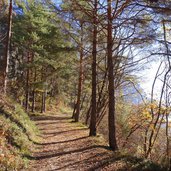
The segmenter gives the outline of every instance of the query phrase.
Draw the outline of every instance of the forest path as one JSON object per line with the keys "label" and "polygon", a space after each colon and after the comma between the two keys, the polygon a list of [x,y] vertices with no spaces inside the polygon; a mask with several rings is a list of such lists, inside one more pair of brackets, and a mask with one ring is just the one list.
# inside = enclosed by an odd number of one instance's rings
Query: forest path
{"label": "forest path", "polygon": [[33,118],[41,132],[42,142],[35,144],[35,146],[30,166],[29,171],[53,171],[57,170],[68,171],[84,171],[105,170],[109,171],[120,170],[128,170],[128,164],[115,155],[114,152],[110,151],[106,145],[101,137],[89,137],[89,130],[85,127],[79,123],[73,123],[69,116],[64,114],[58,114],[52,116],[48,115],[44,116],[37,116]]}

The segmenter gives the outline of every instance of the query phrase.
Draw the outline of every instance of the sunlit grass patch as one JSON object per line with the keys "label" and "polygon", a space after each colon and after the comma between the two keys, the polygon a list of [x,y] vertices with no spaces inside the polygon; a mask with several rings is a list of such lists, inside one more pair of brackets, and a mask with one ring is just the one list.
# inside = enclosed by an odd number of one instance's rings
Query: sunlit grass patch
{"label": "sunlit grass patch", "polygon": [[31,150],[33,146],[33,142],[34,142],[38,141],[37,134],[39,134],[39,132],[36,126],[30,119],[30,118],[27,113],[23,110],[21,106],[16,103],[12,100],[8,98],[2,97],[0,101],[0,107],[1,105],[0,114],[0,167],[2,171],[5,170],[18,170],[24,168],[28,166],[28,159],[23,156],[31,155]]}

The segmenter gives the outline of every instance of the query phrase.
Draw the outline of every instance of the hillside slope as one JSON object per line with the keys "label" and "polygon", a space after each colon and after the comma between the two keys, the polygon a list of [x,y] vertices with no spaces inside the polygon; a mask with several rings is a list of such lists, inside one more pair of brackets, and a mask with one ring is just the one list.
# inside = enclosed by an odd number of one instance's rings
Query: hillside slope
{"label": "hillside slope", "polygon": [[2,96],[0,96],[0,171],[6,170],[10,171],[11,170],[19,170],[27,167],[28,163],[28,159],[25,156],[30,154],[30,150],[34,141],[36,141],[36,134],[38,130],[35,125],[30,119],[28,115],[24,111],[21,106],[9,98]]}

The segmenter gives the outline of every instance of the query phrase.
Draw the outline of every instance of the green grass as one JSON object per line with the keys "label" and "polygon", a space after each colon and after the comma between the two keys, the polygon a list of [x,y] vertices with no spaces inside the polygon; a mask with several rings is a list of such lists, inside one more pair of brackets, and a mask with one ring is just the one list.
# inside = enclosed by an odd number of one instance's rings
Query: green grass
{"label": "green grass", "polygon": [[2,106],[0,110],[0,167],[0,171],[3,170],[18,170],[22,168],[27,167],[28,163],[28,161],[24,156],[30,155],[33,144],[33,142],[39,141],[38,140],[36,135],[39,133],[35,125],[30,119],[27,113],[26,114],[20,105],[19,105],[9,98],[1,97],[0,104],[0,106]]}
{"label": "green grass", "polygon": [[[89,128],[84,124],[80,122],[75,122],[75,128],[76,127],[82,129],[86,128],[84,129],[88,128],[87,129]],[[72,122],[74,122],[73,120],[72,118]]]}
{"label": "green grass", "polygon": [[72,109],[63,105],[62,105],[58,107],[58,111],[61,113],[66,114],[72,114]]}

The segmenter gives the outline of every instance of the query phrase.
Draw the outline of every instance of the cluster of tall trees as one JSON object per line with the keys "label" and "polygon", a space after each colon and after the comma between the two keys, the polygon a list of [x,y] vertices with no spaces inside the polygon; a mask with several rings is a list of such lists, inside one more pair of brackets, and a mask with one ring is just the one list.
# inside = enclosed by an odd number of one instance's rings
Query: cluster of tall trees
{"label": "cluster of tall trees", "polygon": [[[131,69],[132,71],[139,62],[135,60],[134,53],[131,52],[137,45],[141,45],[144,43],[140,40],[147,39],[149,35],[145,32],[139,30],[146,27],[148,27],[146,23],[142,21],[145,15],[145,11],[139,14],[142,9],[133,2],[128,0],[124,2],[120,1],[112,2],[114,1],[75,1],[64,1],[62,12],[71,19],[65,21],[70,24],[73,30],[76,26],[72,23],[78,23],[78,28],[81,32],[82,39],[78,43],[79,48],[83,50],[80,54],[80,77],[78,83],[78,91],[74,114],[75,121],[78,121],[80,113],[80,100],[82,92],[83,80],[85,73],[82,68],[82,62],[88,58],[91,62],[91,94],[91,100],[86,118],[90,118],[90,136],[96,135],[96,128],[97,124],[103,117],[107,110],[108,112],[109,145],[113,150],[117,149],[115,125],[116,105],[116,94],[119,88],[120,90],[126,82],[129,84],[131,75]],[[83,41],[85,36],[87,39],[87,34],[89,34],[89,38],[88,43],[84,44]],[[85,28],[86,33],[83,32]]]}
{"label": "cluster of tall trees", "polygon": [[[40,102],[37,107],[40,108],[41,112],[45,112],[45,101],[47,96],[55,96],[61,87],[66,90],[67,85],[63,88],[61,84],[60,79],[67,79],[70,73],[72,58],[74,58],[74,55],[70,55],[70,58],[67,58],[68,64],[64,65],[67,57],[70,53],[74,51],[74,48],[69,40],[69,38],[60,28],[60,18],[56,17],[56,14],[51,12],[46,4],[40,3],[42,2],[28,1],[27,5],[23,2],[19,2],[20,6],[18,7],[13,4],[13,11],[12,8],[12,2],[11,0],[9,10],[9,19],[6,25],[8,25],[8,30],[6,36],[6,41],[4,41],[5,52],[4,53],[4,64],[5,66],[3,71],[5,76],[3,81],[4,83],[4,93],[8,92],[13,95],[24,105],[26,110],[34,111],[36,101]],[[13,23],[12,26],[12,38],[11,35],[11,23]],[[6,77],[8,71],[8,79]]]}
{"label": "cluster of tall trees", "polygon": [[[68,19],[64,21],[70,25],[69,33],[78,30],[76,34],[80,31],[80,39],[76,42],[81,50],[79,57],[80,61],[77,98],[75,101],[75,108],[73,116],[77,122],[82,109],[85,112],[83,103],[86,107],[86,123],[90,123],[90,136],[96,135],[96,128],[106,115],[108,115],[108,133],[109,145],[113,150],[117,150],[116,125],[115,119],[117,111],[118,102],[120,102],[117,98],[124,96],[127,88],[131,86],[135,89],[142,99],[143,106],[148,106],[148,109],[137,105],[136,113],[140,110],[143,116],[138,120],[138,124],[136,123],[131,126],[126,136],[126,140],[139,129],[141,137],[144,141],[142,145],[142,150],[145,157],[151,157],[155,149],[154,147],[159,137],[159,133],[162,129],[163,120],[165,116],[167,121],[166,130],[167,147],[166,148],[167,158],[169,162],[169,149],[168,116],[170,112],[168,102],[169,95],[168,86],[166,79],[169,75],[170,69],[162,70],[160,65],[155,77],[149,102],[144,100],[144,94],[143,96],[137,87],[135,75],[145,64],[147,62],[152,60],[157,57],[158,61],[163,60],[165,67],[170,65],[169,52],[169,42],[166,35],[166,25],[170,22],[168,18],[170,7],[169,9],[170,2],[168,1],[163,2],[153,1],[100,1],[96,0],[82,1],[73,0],[69,1],[63,1],[61,13]],[[90,97],[91,101],[90,103],[86,103],[86,99],[82,92],[87,83],[86,76],[90,74],[91,80],[90,84],[91,88],[91,92],[88,97]],[[156,79],[160,79],[163,84],[162,89],[158,90],[158,97],[154,97]],[[160,53],[162,51],[166,48],[167,49],[167,53]],[[166,92],[167,103],[165,103],[164,96]],[[87,72],[87,68],[91,68],[91,73]],[[150,106],[146,104],[150,102]],[[83,108],[79,108],[81,104]],[[159,51],[159,47],[161,47],[160,52]]]}
{"label": "cluster of tall trees", "polygon": [[[147,158],[157,154],[157,148],[160,141],[162,131],[165,131],[165,135],[166,143],[161,147],[165,150],[163,157],[167,163],[170,163],[169,144],[170,85],[170,37],[169,33],[170,27],[170,1],[144,0],[118,0],[114,1],[110,0],[64,0],[58,3],[54,1],[38,1],[32,0],[22,1],[8,1],[3,1],[0,5],[4,12],[0,13],[1,28],[0,32],[1,48],[1,56],[3,56],[2,79],[4,93],[11,94],[24,106],[27,111],[31,110],[33,112],[38,109],[45,113],[46,103],[49,99],[60,99],[62,95],[74,109],[72,118],[77,122],[84,119],[84,121],[90,128],[89,136],[95,136],[100,125],[107,130],[109,145],[112,150],[116,150],[120,148],[132,147],[128,143],[135,143],[140,150],[137,153]],[[147,100],[139,85],[137,75],[150,61],[155,61],[159,66],[154,79],[150,96]],[[159,80],[163,85],[158,91],[155,97],[155,87]],[[136,135],[137,143],[129,141]],[[124,139],[122,143],[119,139]],[[139,99],[138,103],[135,98]],[[163,129],[163,122],[165,125]]]}

